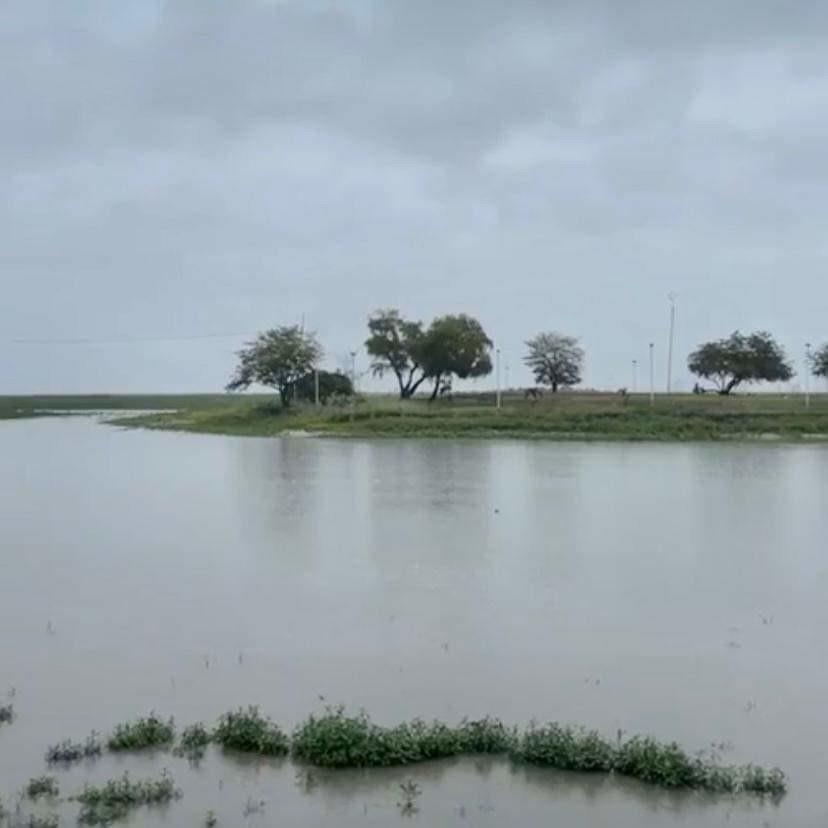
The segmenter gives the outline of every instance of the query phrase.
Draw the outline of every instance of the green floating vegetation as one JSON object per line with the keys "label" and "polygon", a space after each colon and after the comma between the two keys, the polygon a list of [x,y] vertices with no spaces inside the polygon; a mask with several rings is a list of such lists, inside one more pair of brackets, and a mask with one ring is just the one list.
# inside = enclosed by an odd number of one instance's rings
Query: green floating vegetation
{"label": "green floating vegetation", "polygon": [[[174,753],[198,760],[212,741],[225,749],[267,756],[291,756],[302,763],[329,768],[360,768],[402,766],[438,759],[483,754],[506,756],[513,761],[569,771],[615,773],[667,788],[682,788],[732,793],[746,792],[779,796],[786,792],[787,778],[779,768],[767,769],[753,765],[721,765],[713,754],[689,754],[674,742],[662,743],[650,737],[636,736],[608,741],[598,731],[561,723],[533,724],[521,732],[495,718],[465,719],[454,727],[439,721],[412,720],[389,728],[375,724],[365,712],[349,716],[342,707],[328,708],[322,715],[311,715],[288,737],[272,720],[262,715],[253,705],[223,714],[212,734],[201,722],[185,728]],[[115,751],[170,744],[176,735],[172,719],[165,721],[154,715],[117,727],[108,745]],[[108,784],[131,791],[127,776],[120,782]]]}
{"label": "green floating vegetation", "polygon": [[701,756],[689,756],[677,743],[662,744],[649,737],[634,736],[617,747],[614,768],[617,772],[640,779],[645,782],[671,788],[681,787],[701,789],[717,792],[749,792],[782,795],[786,789],[786,777],[778,767],[768,770],[753,765],[739,766],[722,766]]}
{"label": "green floating vegetation", "polygon": [[715,792],[747,792],[779,796],[786,792],[786,777],[779,768],[766,769],[755,766],[723,766],[711,759],[688,754],[675,743],[661,743],[649,737],[636,736],[624,741],[611,742],[593,730],[554,723],[531,726],[521,734],[496,719],[466,720],[454,728],[443,723],[418,720],[388,728],[374,724],[365,713],[350,717],[340,708],[334,708],[319,716],[311,716],[295,730],[292,740],[292,754],[297,759],[314,765],[333,768],[399,766],[440,758],[484,753],[507,755],[515,761],[563,770],[623,774],[661,787],[700,789]]}
{"label": "green floating vegetation", "polygon": [[89,825],[105,825],[127,816],[130,810],[139,806],[166,803],[180,797],[181,793],[175,786],[172,777],[164,770],[158,779],[132,780],[126,771],[121,778],[110,780],[100,786],[86,785],[81,793],[73,798],[83,806],[78,818],[79,823]]}
{"label": "green floating vegetation", "polygon": [[196,723],[185,728],[181,733],[178,744],[173,752],[179,756],[184,756],[194,761],[202,758],[212,740],[212,735],[208,729],[201,723]]}
{"label": "green floating vegetation", "polygon": [[455,728],[439,722],[426,722],[418,719],[389,729],[373,724],[365,712],[355,716],[347,716],[342,708],[336,708],[319,717],[311,716],[295,730],[292,740],[292,753],[295,758],[323,767],[380,767],[411,764],[428,760],[477,753],[509,753],[516,738],[515,732],[506,728],[499,720],[486,718],[478,721],[464,721]]}
{"label": "green floating vegetation", "polygon": [[286,756],[290,751],[290,741],[283,731],[269,719],[261,715],[257,707],[251,705],[246,709],[242,708],[226,713],[221,717],[212,738],[225,749],[270,756]]}
{"label": "green floating vegetation", "polygon": [[59,796],[59,786],[56,778],[52,776],[45,776],[31,778],[28,783],[25,789],[26,796],[30,799],[37,799],[41,797],[55,797]]}
{"label": "green floating vegetation", "polygon": [[108,741],[108,746],[111,751],[121,751],[138,750],[155,747],[164,747],[169,745],[175,740],[175,727],[173,719],[163,720],[153,713],[146,717],[140,718],[133,722],[119,724],[113,732]]}
{"label": "green floating vegetation", "polygon": [[596,731],[579,727],[550,723],[543,726],[531,725],[516,744],[513,757],[528,763],[553,767],[564,770],[609,772],[615,768],[616,748]]}
{"label": "green floating vegetation", "polygon": [[[43,815],[34,815],[22,816],[16,813],[13,820],[10,824],[10,828],[58,828],[60,821],[59,816],[55,814]],[[2,813],[0,813],[0,818],[2,818]]]}
{"label": "green floating vegetation", "polygon": [[48,764],[69,764],[86,759],[96,758],[102,754],[102,745],[97,733],[93,732],[84,742],[77,742],[66,740],[51,746],[46,750],[45,759]]}

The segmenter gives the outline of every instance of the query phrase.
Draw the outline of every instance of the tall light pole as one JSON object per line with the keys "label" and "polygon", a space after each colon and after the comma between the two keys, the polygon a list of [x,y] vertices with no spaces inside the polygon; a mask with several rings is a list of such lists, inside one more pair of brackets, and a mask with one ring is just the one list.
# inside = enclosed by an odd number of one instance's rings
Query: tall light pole
{"label": "tall light pole", "polygon": [[637,392],[637,371],[638,363],[637,359],[632,359],[632,392],[635,393]]}
{"label": "tall light pole", "polygon": [[350,418],[352,422],[355,416],[356,400],[356,359],[357,351],[350,351],[351,363],[351,370],[352,388],[351,403]]}
{"label": "tall light pole", "polygon": [[496,407],[499,411],[502,405],[501,384],[501,353],[499,347],[496,350]]}
{"label": "tall light pole", "polygon": [[807,342],[805,346],[805,408],[810,409],[810,386],[811,364],[811,343]]}
{"label": "tall light pole", "polygon": [[671,394],[672,380],[672,364],[674,343],[674,339],[676,312],[676,295],[672,292],[668,294],[668,299],[670,303],[670,319],[669,338],[667,368],[667,379],[666,388],[667,394]]}
{"label": "tall light pole", "polygon": [[654,369],[654,343],[649,343],[649,390],[650,406],[653,407],[655,403]]}

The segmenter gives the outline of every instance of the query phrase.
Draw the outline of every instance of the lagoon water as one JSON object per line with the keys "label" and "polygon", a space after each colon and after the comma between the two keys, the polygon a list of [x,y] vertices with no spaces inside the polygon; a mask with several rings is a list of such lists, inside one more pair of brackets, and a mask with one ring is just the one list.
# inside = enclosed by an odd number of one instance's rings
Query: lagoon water
{"label": "lagoon water", "polygon": [[[200,825],[211,808],[223,825],[386,826],[401,822],[398,783],[412,777],[423,788],[415,821],[424,826],[785,826],[828,826],[825,745],[828,728],[828,446],[252,439],[121,430],[86,417],[0,422],[0,703],[13,702],[17,720],[0,728],[0,795],[8,809],[29,777],[46,772],[42,754],[50,743],[111,729],[114,724],[154,710],[185,724],[253,703],[287,728],[329,703],[367,710],[381,724],[419,716],[453,720],[490,714],[516,724],[549,719],[588,724],[613,738],[618,730],[647,733],[699,751],[716,743],[725,761],[779,765],[790,775],[790,792],[780,801],[667,792],[628,780],[513,767],[506,761],[454,761],[390,771],[316,773],[317,785],[302,786],[293,763],[224,757],[213,750],[197,768],[170,754],[111,757],[56,773],[66,795],[128,769],[135,778],[169,768],[185,795],[167,809],[136,811],[129,825]],[[75,824],[76,804],[31,807],[22,811],[59,812],[65,825]]]}

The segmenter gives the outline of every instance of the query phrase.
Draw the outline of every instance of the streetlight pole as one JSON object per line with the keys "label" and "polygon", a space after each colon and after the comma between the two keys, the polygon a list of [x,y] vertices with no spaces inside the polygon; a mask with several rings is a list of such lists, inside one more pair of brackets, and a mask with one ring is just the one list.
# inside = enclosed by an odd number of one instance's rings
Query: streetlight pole
{"label": "streetlight pole", "polygon": [[672,367],[674,339],[676,312],[676,299],[675,294],[671,292],[667,295],[670,302],[670,318],[669,339],[667,369],[667,380],[666,389],[668,396],[671,392],[672,382]]}
{"label": "streetlight pole", "polygon": [[653,407],[655,403],[654,371],[654,343],[649,343],[649,390],[650,406]]}
{"label": "streetlight pole", "polygon": [[497,410],[500,410],[502,405],[501,384],[501,353],[499,347],[496,350],[496,384],[497,388],[496,393],[496,406]]}
{"label": "streetlight pole", "polygon": [[810,408],[810,385],[811,363],[811,343],[807,341],[805,348],[805,406],[806,410]]}
{"label": "streetlight pole", "polygon": [[351,406],[350,419],[353,421],[355,415],[356,399],[356,351],[350,351],[351,363],[351,373],[352,385]]}

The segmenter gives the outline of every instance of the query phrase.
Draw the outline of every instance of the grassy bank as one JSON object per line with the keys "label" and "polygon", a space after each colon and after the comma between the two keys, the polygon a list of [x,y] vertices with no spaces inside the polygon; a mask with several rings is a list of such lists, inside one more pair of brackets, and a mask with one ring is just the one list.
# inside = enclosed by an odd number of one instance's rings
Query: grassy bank
{"label": "grassy bank", "polygon": [[0,398],[0,416],[23,416],[90,411],[145,411],[149,413],[114,420],[118,424],[134,427],[244,436],[275,436],[292,431],[344,437],[512,438],[566,440],[753,440],[828,441],[828,395],[815,395],[807,411],[801,396],[760,394],[731,397],[680,395],[657,397],[653,407],[646,396],[570,392],[551,396],[533,405],[517,393],[504,395],[502,410],[498,411],[492,394],[458,395],[454,400],[429,403],[423,399],[401,403],[388,397],[368,396],[352,407],[339,408],[299,406],[285,412],[266,395],[228,395]]}

